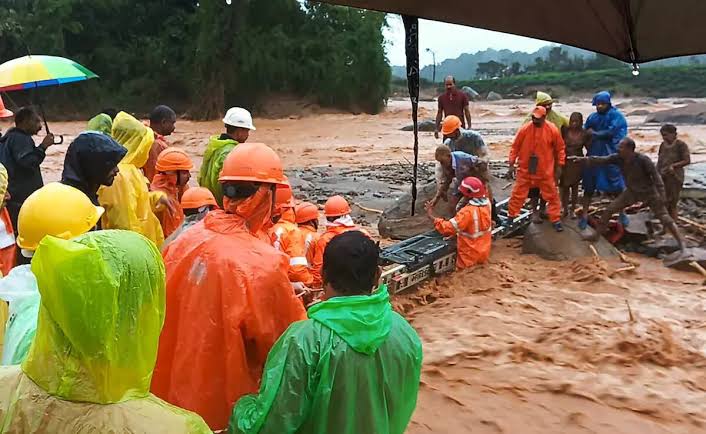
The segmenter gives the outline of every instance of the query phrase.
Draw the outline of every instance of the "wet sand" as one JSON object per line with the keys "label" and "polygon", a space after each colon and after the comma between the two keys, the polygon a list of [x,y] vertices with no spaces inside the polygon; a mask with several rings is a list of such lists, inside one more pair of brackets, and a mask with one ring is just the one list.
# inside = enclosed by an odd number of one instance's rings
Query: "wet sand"
{"label": "wet sand", "polygon": [[[440,278],[412,293],[395,297],[395,306],[406,315],[423,338],[425,359],[418,405],[408,433],[706,433],[706,318],[706,289],[697,275],[665,269],[659,261],[638,257],[641,264],[636,273],[611,275],[621,265],[590,258],[573,262],[550,262],[521,254],[518,239],[496,243],[490,263],[473,270]],[[249,141],[265,142],[277,149],[289,169],[331,165],[330,176],[335,177],[338,169],[412,160],[411,134],[398,130],[409,123],[409,104],[405,101],[391,101],[388,111],[378,116],[325,114],[275,120],[255,119],[258,128]],[[505,159],[516,127],[532,106],[530,100],[474,104],[474,127],[484,134],[493,158]],[[221,122],[199,123],[180,121],[170,143],[190,151],[198,168],[208,136],[222,131]],[[645,116],[628,117],[640,150],[654,154],[659,143],[658,125],[642,125]],[[706,161],[706,126],[680,126],[681,137],[691,145],[694,161]],[[44,167],[46,180],[57,180],[66,146],[51,147]],[[420,160],[431,161],[437,141],[431,133],[420,133]],[[84,127],[84,122],[52,123],[54,132],[67,134],[67,142]],[[590,103],[557,103],[556,108],[567,115],[574,110],[591,113]],[[420,119],[434,117],[434,103],[422,103]],[[651,111],[675,107],[673,100],[663,100],[646,108]]]}

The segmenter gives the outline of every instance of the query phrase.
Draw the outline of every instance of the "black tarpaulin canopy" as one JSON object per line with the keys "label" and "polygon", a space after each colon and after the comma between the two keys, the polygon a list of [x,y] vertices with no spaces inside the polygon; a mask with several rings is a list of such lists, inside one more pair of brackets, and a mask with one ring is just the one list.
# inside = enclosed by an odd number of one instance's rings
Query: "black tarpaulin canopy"
{"label": "black tarpaulin canopy", "polygon": [[470,0],[322,0],[324,2],[405,15],[515,34],[569,45],[601,53],[629,63],[640,63],[670,57],[706,53],[706,0],[543,0],[537,1],[515,0],[476,1]]}

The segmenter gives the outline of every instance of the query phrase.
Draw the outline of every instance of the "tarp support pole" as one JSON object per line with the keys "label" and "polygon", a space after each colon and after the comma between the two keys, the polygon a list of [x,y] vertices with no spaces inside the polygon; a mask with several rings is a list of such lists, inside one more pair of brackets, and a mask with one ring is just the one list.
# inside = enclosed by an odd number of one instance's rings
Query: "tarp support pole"
{"label": "tarp support pole", "polygon": [[411,215],[415,216],[415,211],[417,195],[418,158],[419,152],[418,129],[418,111],[419,89],[419,47],[418,18],[410,16],[402,15],[405,31],[405,43],[407,74],[408,87],[410,99],[412,104],[412,113],[414,144],[414,156],[413,177],[411,194],[412,196],[411,211]]}

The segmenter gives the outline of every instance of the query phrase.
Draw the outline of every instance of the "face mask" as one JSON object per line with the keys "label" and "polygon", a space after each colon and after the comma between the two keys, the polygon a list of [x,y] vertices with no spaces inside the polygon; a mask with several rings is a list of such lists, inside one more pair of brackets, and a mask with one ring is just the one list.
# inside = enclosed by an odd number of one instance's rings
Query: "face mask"
{"label": "face mask", "polygon": [[240,217],[244,220],[249,231],[254,235],[261,231],[264,231],[273,225],[271,220],[274,196],[272,186],[268,184],[261,185],[256,193],[249,197],[244,199],[231,199],[227,197],[224,198],[224,210],[228,213],[236,215]]}

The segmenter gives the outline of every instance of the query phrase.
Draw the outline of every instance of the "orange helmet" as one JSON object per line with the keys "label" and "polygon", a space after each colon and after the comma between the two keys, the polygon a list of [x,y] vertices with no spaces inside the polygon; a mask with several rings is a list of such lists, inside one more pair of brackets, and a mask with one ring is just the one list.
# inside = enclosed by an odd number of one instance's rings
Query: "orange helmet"
{"label": "orange helmet", "polygon": [[460,118],[454,115],[449,115],[443,120],[442,125],[442,131],[441,131],[443,135],[449,135],[453,133],[460,128],[462,124]]}
{"label": "orange helmet", "polygon": [[189,156],[184,150],[174,147],[168,147],[161,152],[157,158],[156,167],[157,171],[163,172],[181,170],[187,171],[193,169],[193,164]]}
{"label": "orange helmet", "polygon": [[280,184],[276,186],[275,197],[275,206],[281,209],[285,209],[294,208],[295,204],[292,190],[290,184]]}
{"label": "orange helmet", "polygon": [[7,109],[6,108],[3,101],[1,97],[0,98],[0,118],[6,118],[11,117],[15,114],[13,112]]}
{"label": "orange helmet", "polygon": [[295,214],[296,216],[295,221],[298,225],[312,220],[318,220],[319,216],[319,211],[317,206],[311,203],[307,202],[303,202],[295,207]]}
{"label": "orange helmet", "polygon": [[186,190],[183,194],[181,200],[181,205],[183,209],[197,209],[209,205],[213,207],[218,207],[214,197],[210,190],[202,187],[194,187]]}
{"label": "orange helmet", "polygon": [[328,199],[325,204],[324,211],[326,217],[337,217],[345,215],[350,214],[351,209],[346,199],[339,195],[337,195]]}
{"label": "orange helmet", "polygon": [[229,154],[225,160],[223,166],[219,179],[220,183],[231,181],[241,181],[258,182],[274,184],[287,184],[281,161],[276,152],[266,145],[261,143],[242,143],[235,147]]}

